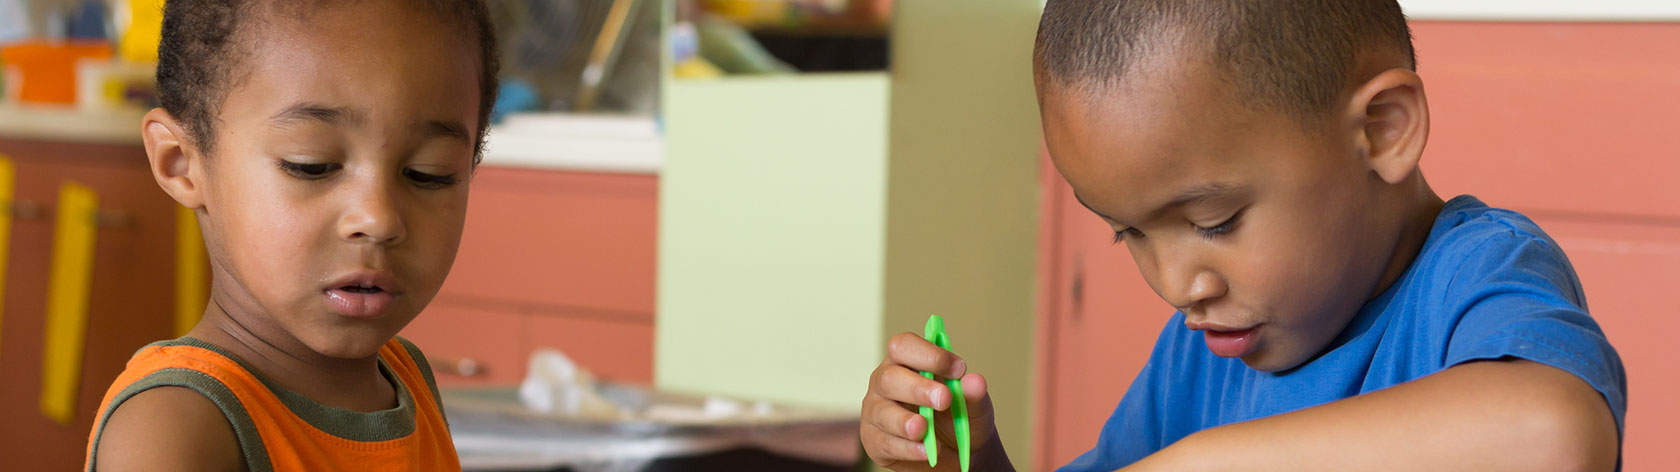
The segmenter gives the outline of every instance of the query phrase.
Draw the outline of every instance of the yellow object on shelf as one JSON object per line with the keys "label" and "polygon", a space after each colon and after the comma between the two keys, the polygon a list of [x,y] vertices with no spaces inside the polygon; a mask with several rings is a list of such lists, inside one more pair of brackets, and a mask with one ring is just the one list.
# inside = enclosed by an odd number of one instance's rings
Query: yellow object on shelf
{"label": "yellow object on shelf", "polygon": [[60,190],[48,289],[40,405],[44,415],[64,425],[74,422],[76,400],[85,348],[91,292],[91,280],[96,242],[96,216],[98,197],[90,188],[76,183],[65,183]]}
{"label": "yellow object on shelf", "polygon": [[722,76],[723,72],[715,66],[701,58],[697,57],[693,57],[673,65],[672,72],[674,77],[687,79],[692,78],[714,78]]}
{"label": "yellow object on shelf", "polygon": [[185,334],[202,318],[207,302],[206,254],[201,232],[194,211],[185,207],[177,206],[176,272],[175,321],[175,332],[177,336]]}
{"label": "yellow object on shelf", "polygon": [[84,60],[77,64],[76,104],[79,110],[89,113],[108,113],[115,110],[145,110],[149,104],[148,96],[151,92],[141,93],[139,98],[131,98],[131,90],[155,91],[155,63],[147,63],[112,60]]}
{"label": "yellow object on shelf", "polygon": [[723,17],[743,26],[766,24],[776,24],[786,22],[791,13],[791,3],[787,0],[705,0],[701,5],[705,10]]}
{"label": "yellow object on shelf", "polygon": [[5,310],[5,298],[6,274],[8,265],[9,245],[11,233],[12,205],[14,198],[15,169],[11,161],[7,156],[0,154],[0,335],[3,335],[3,326]]}
{"label": "yellow object on shelf", "polygon": [[[119,28],[122,32],[118,47],[119,57],[127,61],[139,63],[151,63],[157,61],[157,50],[160,42],[163,13],[165,4],[165,0],[125,0],[118,3],[120,9],[116,16],[119,20],[128,19],[126,27]],[[127,14],[123,16],[124,8]]]}

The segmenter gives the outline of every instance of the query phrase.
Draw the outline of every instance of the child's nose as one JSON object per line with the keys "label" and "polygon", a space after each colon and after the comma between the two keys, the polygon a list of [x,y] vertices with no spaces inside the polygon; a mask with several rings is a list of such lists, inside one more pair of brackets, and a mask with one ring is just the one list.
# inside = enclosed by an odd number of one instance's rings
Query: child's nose
{"label": "child's nose", "polygon": [[1224,296],[1227,287],[1222,277],[1210,271],[1199,271],[1192,277],[1185,295],[1188,302],[1187,307],[1192,310],[1200,310],[1204,302]]}
{"label": "child's nose", "polygon": [[355,242],[364,242],[385,245],[395,245],[403,241],[406,236],[406,226],[401,216],[400,199],[396,193],[402,191],[389,185],[371,183],[364,186],[349,199],[350,203],[339,220],[339,233],[347,240]]}
{"label": "child's nose", "polygon": [[1227,285],[1222,276],[1195,260],[1188,254],[1171,254],[1160,260],[1161,297],[1176,308],[1187,313],[1197,310],[1204,302],[1226,295]]}

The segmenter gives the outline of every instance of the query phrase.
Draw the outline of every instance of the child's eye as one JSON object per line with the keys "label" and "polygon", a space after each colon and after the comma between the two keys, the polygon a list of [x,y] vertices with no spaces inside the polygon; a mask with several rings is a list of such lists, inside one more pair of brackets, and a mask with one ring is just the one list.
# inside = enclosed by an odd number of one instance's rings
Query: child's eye
{"label": "child's eye", "polygon": [[1198,233],[1205,239],[1214,239],[1218,237],[1226,235],[1233,231],[1243,211],[1238,211],[1225,221],[1215,226],[1206,228],[1194,225]]}
{"label": "child's eye", "polygon": [[1113,242],[1115,244],[1121,243],[1124,239],[1129,237],[1134,238],[1140,238],[1144,236],[1142,232],[1135,228],[1127,228],[1124,230],[1115,232]]}
{"label": "child's eye", "polygon": [[279,160],[278,164],[281,169],[291,175],[300,179],[313,180],[325,177],[327,173],[342,168],[341,165],[333,163],[299,163],[283,160]]}
{"label": "child's eye", "polygon": [[426,173],[410,169],[404,169],[402,172],[404,176],[424,188],[441,188],[453,185],[457,183],[457,179],[452,175],[438,175]]}

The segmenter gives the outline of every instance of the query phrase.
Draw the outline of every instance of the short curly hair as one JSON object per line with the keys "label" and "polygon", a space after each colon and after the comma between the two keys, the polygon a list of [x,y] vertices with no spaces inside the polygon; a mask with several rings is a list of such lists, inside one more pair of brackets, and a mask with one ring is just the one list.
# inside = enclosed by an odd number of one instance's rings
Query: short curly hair
{"label": "short curly hair", "polygon": [[[244,53],[240,35],[251,14],[273,12],[277,5],[259,1],[220,0],[169,0],[165,5],[156,76],[158,94],[162,108],[182,123],[189,138],[207,154],[215,147],[215,126],[220,105],[228,96],[233,73]],[[456,22],[479,42],[481,57],[479,123],[474,139],[474,165],[481,160],[489,124],[489,116],[498,92],[499,53],[498,44],[485,0],[412,0],[429,8],[447,20]],[[307,5],[291,4],[285,6],[296,9],[307,9]]]}
{"label": "short curly hair", "polygon": [[1052,86],[1088,91],[1118,84],[1150,55],[1187,43],[1200,52],[1235,84],[1250,105],[1303,117],[1315,116],[1331,108],[1362,60],[1374,57],[1392,58],[1400,67],[1417,68],[1409,25],[1397,0],[1048,0],[1040,23],[1034,54],[1036,78],[1040,87]]}

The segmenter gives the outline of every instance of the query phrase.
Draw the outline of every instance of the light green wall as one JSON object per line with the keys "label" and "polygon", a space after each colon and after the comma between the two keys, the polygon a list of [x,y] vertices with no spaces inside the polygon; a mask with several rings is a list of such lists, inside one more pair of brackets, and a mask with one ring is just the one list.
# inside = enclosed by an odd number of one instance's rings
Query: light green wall
{"label": "light green wall", "polygon": [[664,81],[668,160],[662,172],[655,380],[660,388],[761,398],[855,411],[888,337],[903,330],[919,332],[928,314],[945,316],[956,350],[991,381],[1000,430],[1017,465],[1031,465],[1034,295],[1038,193],[1035,167],[1040,140],[1030,72],[1030,51],[1041,5],[1039,0],[915,0],[896,3],[891,73]]}
{"label": "light green wall", "polygon": [[1014,462],[1024,468],[1031,464],[1035,257],[1038,216],[1037,158],[1040,145],[1038,116],[1031,76],[1031,54],[1041,0],[915,0],[896,3],[892,57],[893,71],[887,225],[885,332],[919,331],[928,315],[939,314],[946,319],[954,350],[966,358],[970,368],[987,376],[998,417],[998,428]]}
{"label": "light green wall", "polygon": [[662,388],[733,395],[855,410],[885,341],[880,335],[886,171],[888,77],[884,74],[834,74],[669,82],[666,108],[668,158],[661,175],[655,382]]}

